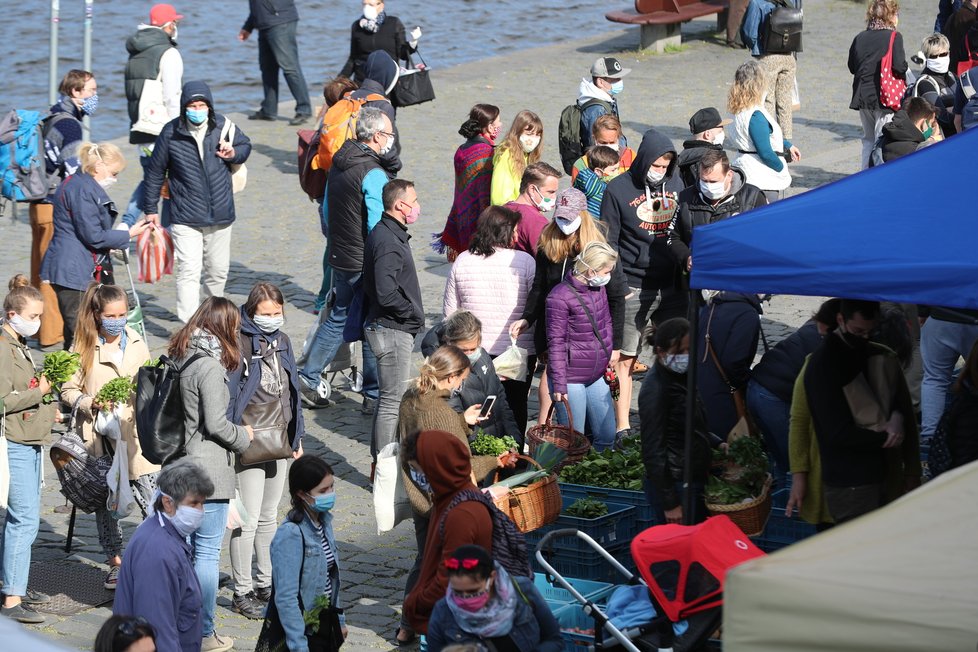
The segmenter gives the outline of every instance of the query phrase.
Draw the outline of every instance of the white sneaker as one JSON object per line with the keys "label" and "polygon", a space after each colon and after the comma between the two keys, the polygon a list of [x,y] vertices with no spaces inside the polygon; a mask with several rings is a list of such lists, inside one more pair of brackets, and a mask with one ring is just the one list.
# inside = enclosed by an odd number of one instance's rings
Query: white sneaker
{"label": "white sneaker", "polygon": [[215,632],[210,636],[202,639],[201,652],[224,652],[233,648],[235,642],[229,637],[222,637]]}

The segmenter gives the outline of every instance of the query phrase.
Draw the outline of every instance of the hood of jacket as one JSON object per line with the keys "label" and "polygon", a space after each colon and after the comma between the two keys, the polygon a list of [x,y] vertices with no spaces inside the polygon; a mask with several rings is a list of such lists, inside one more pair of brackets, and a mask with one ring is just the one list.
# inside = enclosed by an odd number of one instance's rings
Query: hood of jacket
{"label": "hood of jacket", "polygon": [[400,68],[397,62],[395,62],[387,52],[383,50],[376,50],[368,56],[364,65],[364,76],[365,80],[372,80],[376,82],[384,89],[382,93],[386,96],[390,94],[396,84],[400,74]]}
{"label": "hood of jacket", "polygon": [[673,153],[673,158],[662,181],[656,187],[665,186],[676,172],[677,162],[676,149],[669,138],[662,133],[654,129],[650,129],[644,133],[635,159],[629,171],[636,186],[640,187],[647,186],[646,176],[651,165],[660,157],[668,153]]}
{"label": "hood of jacket", "polygon": [[891,122],[887,124],[883,127],[883,132],[890,141],[895,141],[921,143],[925,140],[922,133],[913,122],[905,110],[900,110],[895,113]]}
{"label": "hood of jacket", "polygon": [[181,109],[185,108],[191,101],[202,100],[206,102],[212,113],[214,110],[214,105],[211,91],[208,85],[202,81],[188,81],[183,85],[181,97]]}
{"label": "hood of jacket", "polygon": [[599,88],[590,79],[583,78],[579,86],[579,94],[578,103],[582,104],[590,99],[597,99],[614,104],[615,99],[607,92]]}
{"label": "hood of jacket", "polygon": [[380,156],[367,146],[354,139],[348,139],[335,154],[333,160],[332,167],[338,170],[348,170],[358,165],[372,160],[379,164]]}
{"label": "hood of jacket", "polygon": [[80,108],[75,105],[71,98],[62,95],[57,102],[50,109],[50,114],[66,113],[78,120],[81,120],[84,116],[84,114]]}
{"label": "hood of jacket", "polygon": [[138,54],[150,48],[162,46],[171,46],[176,47],[176,42],[160,27],[143,24],[137,28],[137,32],[126,41],[126,48],[130,56]]}
{"label": "hood of jacket", "polygon": [[439,430],[422,431],[418,436],[416,458],[432,487],[436,504],[448,499],[463,488],[474,488],[471,479],[471,461],[470,452],[465,444],[453,434]]}
{"label": "hood of jacket", "polygon": [[751,294],[726,291],[721,291],[711,299],[712,303],[718,304],[723,303],[744,303],[751,306],[759,315],[764,313],[758,294],[749,293]]}

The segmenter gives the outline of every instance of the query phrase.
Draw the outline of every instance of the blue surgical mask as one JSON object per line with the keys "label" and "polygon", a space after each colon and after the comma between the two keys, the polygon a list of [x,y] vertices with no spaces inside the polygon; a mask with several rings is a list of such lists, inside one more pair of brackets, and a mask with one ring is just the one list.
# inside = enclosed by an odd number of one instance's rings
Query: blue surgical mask
{"label": "blue surgical mask", "polygon": [[99,100],[97,92],[90,97],[85,99],[80,107],[83,113],[87,115],[91,115],[97,110]]}
{"label": "blue surgical mask", "polygon": [[124,317],[120,318],[103,318],[101,321],[101,329],[106,336],[113,337],[120,336],[124,331],[128,320]]}
{"label": "blue surgical mask", "polygon": [[187,108],[185,111],[185,115],[190,122],[196,125],[202,124],[208,117],[209,113],[208,109],[198,110]]}
{"label": "blue surgical mask", "polygon": [[322,513],[328,512],[335,506],[335,492],[328,492],[330,493],[317,495],[314,500],[312,507],[315,511]]}
{"label": "blue surgical mask", "polygon": [[481,359],[482,353],[481,347],[470,353],[466,355],[471,365],[475,364]]}
{"label": "blue surgical mask", "polygon": [[623,88],[623,80],[618,80],[612,84],[609,93],[612,95],[616,95],[622,92]]}

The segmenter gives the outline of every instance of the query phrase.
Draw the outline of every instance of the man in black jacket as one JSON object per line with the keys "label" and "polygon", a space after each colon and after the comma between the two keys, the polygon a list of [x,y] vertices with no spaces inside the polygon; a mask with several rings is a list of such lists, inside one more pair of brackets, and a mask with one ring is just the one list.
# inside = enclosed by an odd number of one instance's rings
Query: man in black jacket
{"label": "man in black jacket", "polygon": [[411,374],[411,358],[415,337],[424,327],[425,319],[419,283],[409,240],[408,226],[416,222],[420,215],[420,204],[413,182],[397,179],[388,182],[383,191],[384,212],[380,222],[367,236],[364,254],[364,287],[367,309],[364,329],[367,341],[376,358],[379,384],[379,397],[374,419],[371,453],[374,460],[381,449],[395,439],[399,404]]}
{"label": "man in black jacket", "polygon": [[690,119],[689,126],[693,138],[683,142],[683,151],[679,154],[678,163],[681,179],[687,188],[695,185],[699,178],[699,163],[705,153],[711,150],[717,150],[722,151],[725,136],[724,127],[731,123],[731,119],[722,119],[717,109],[713,107],[707,107],[697,111]]}
{"label": "man in black jacket", "polygon": [[882,158],[885,163],[916,151],[942,140],[941,129],[936,119],[936,109],[923,97],[913,97],[906,101],[903,108],[895,113],[892,121],[882,127]]}
{"label": "man in black jacket", "polygon": [[694,227],[714,223],[767,204],[767,199],[761,190],[747,183],[743,172],[730,166],[729,160],[724,150],[707,150],[700,159],[697,185],[688,187],[679,194],[679,206],[669,227],[667,244],[679,264],[688,272],[692,267],[691,246]]}
{"label": "man in black jacket", "polygon": [[279,74],[281,70],[296,102],[295,115],[289,124],[295,126],[306,122],[311,116],[312,110],[308,87],[300,66],[296,36],[299,17],[294,0],[249,0],[250,12],[238,36],[241,41],[247,40],[254,29],[259,29],[259,64],[261,71],[264,96],[260,109],[248,118],[258,120],[276,120],[279,97]]}

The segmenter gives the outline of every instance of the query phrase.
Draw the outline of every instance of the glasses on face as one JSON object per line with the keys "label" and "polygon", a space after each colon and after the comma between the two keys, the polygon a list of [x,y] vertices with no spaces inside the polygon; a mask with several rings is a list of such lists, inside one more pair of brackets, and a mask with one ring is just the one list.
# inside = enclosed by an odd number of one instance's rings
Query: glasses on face
{"label": "glasses on face", "polygon": [[395,137],[395,134],[390,132],[381,131],[377,132],[377,133],[393,138]]}
{"label": "glasses on face", "polygon": [[125,636],[130,637],[135,636],[140,628],[147,629],[151,628],[150,623],[145,619],[141,617],[134,617],[121,621],[117,626],[117,631]]}
{"label": "glasses on face", "polygon": [[474,591],[466,592],[453,590],[453,593],[458,597],[463,599],[480,597],[488,592],[490,587],[490,579],[487,579],[485,585],[481,588]]}
{"label": "glasses on face", "polygon": [[945,52],[937,53],[933,54],[931,58],[939,58],[949,56],[949,51],[943,51]]}

